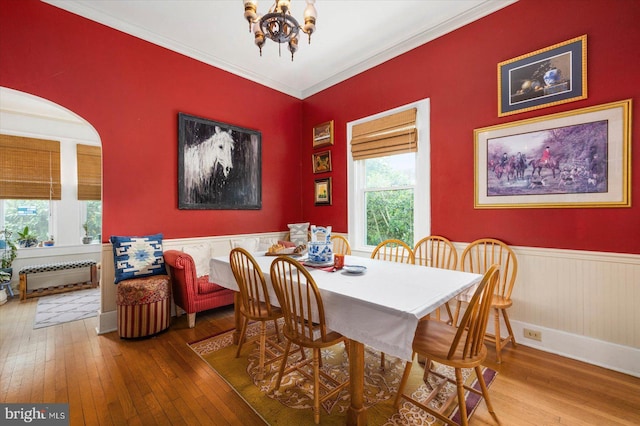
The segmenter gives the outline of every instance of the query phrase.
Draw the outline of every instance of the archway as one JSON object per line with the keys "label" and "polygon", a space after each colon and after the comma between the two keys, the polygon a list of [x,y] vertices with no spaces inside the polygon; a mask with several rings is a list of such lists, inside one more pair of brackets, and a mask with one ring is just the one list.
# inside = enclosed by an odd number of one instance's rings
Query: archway
{"label": "archway", "polygon": [[[46,99],[23,92],[0,86],[0,133],[13,136],[60,141],[62,195],[60,201],[55,201],[50,208],[50,231],[55,237],[54,247],[39,248],[27,251],[18,251],[18,256],[13,265],[15,271],[24,266],[36,263],[51,263],[60,261],[92,259],[101,262],[101,241],[96,240],[94,244],[82,245],[83,230],[81,225],[86,221],[87,202],[79,201],[77,195],[77,173],[76,146],[101,146],[101,139],[93,126],[80,116],[64,107]],[[12,287],[17,288],[18,274],[14,272],[12,280]],[[101,205],[101,201],[92,203]],[[0,204],[0,213],[4,213]],[[4,222],[4,215],[0,220]]]}

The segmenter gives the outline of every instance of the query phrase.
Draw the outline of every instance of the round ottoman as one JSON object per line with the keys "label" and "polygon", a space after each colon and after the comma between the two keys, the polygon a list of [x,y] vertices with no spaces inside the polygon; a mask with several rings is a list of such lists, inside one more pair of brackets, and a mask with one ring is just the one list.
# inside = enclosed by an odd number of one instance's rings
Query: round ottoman
{"label": "round ottoman", "polygon": [[117,285],[116,303],[117,307],[117,324],[119,336],[123,338],[135,338],[152,336],[168,328],[170,324],[170,279],[168,275],[155,275],[147,277],[131,279],[120,281]]}

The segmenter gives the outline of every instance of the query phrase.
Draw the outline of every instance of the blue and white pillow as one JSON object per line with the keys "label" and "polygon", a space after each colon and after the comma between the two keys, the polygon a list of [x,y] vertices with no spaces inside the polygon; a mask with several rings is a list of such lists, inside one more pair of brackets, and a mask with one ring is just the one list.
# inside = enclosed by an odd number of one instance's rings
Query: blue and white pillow
{"label": "blue and white pillow", "polygon": [[310,223],[306,222],[307,223],[300,223],[288,224],[290,231],[290,241],[296,244],[297,246],[303,244],[307,244],[308,240],[308,231]]}
{"label": "blue and white pillow", "polygon": [[164,239],[162,234],[137,237],[133,236],[111,236],[110,239],[113,249],[115,272],[115,278],[114,283],[116,284],[123,280],[150,276],[155,275],[166,274],[166,270],[163,255],[162,239]]}

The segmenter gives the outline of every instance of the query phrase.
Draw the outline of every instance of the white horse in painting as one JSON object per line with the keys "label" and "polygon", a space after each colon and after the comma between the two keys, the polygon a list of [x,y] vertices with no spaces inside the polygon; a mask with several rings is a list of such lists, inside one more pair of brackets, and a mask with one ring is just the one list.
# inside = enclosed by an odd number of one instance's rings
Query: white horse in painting
{"label": "white horse in painting", "polygon": [[185,184],[190,199],[196,194],[205,193],[209,184],[215,180],[217,167],[220,166],[225,180],[233,167],[232,161],[234,146],[234,141],[230,131],[223,131],[216,125],[215,134],[199,144],[185,148],[184,159],[185,168],[184,172]]}

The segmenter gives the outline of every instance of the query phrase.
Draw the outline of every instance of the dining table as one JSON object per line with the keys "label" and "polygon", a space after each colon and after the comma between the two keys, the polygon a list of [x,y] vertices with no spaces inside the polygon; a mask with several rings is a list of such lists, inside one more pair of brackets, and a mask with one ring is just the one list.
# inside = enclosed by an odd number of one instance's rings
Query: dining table
{"label": "dining table", "polygon": [[[329,265],[318,265],[306,266],[318,287],[323,300],[327,327],[349,338],[350,407],[347,413],[347,425],[367,425],[367,415],[364,403],[364,345],[410,362],[412,355],[412,343],[419,320],[455,296],[479,283],[483,276],[479,274],[347,255],[344,261],[346,267],[338,271]],[[229,256],[221,256],[210,259],[209,281],[238,292],[239,288],[232,273]],[[277,298],[270,279],[270,265],[277,257],[263,253],[252,253],[263,273],[270,289],[271,302],[277,304]],[[236,296],[236,330],[233,341],[238,344],[241,319],[237,309],[240,297]],[[305,257],[296,259],[305,264]]]}

